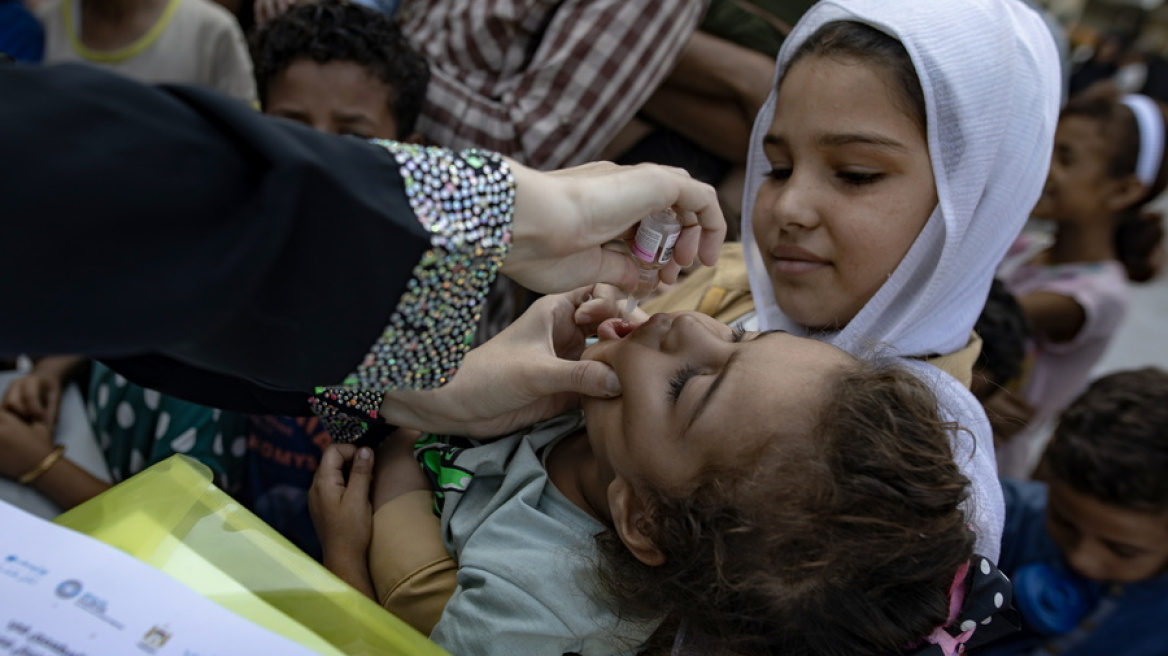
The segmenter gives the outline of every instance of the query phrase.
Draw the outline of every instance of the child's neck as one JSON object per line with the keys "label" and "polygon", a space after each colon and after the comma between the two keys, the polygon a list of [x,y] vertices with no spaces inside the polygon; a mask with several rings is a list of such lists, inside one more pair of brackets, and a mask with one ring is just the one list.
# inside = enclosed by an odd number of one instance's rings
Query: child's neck
{"label": "child's neck", "polygon": [[1116,259],[1113,240],[1114,227],[1112,222],[1091,221],[1079,223],[1058,223],[1053,242],[1047,252],[1047,263],[1052,264],[1063,264],[1081,262],[1096,262]]}
{"label": "child's neck", "polygon": [[611,515],[607,499],[607,490],[610,480],[606,480],[588,440],[586,430],[582,429],[576,433],[562,439],[554,445],[546,458],[546,466],[551,483],[572,503],[607,526],[611,526]]}

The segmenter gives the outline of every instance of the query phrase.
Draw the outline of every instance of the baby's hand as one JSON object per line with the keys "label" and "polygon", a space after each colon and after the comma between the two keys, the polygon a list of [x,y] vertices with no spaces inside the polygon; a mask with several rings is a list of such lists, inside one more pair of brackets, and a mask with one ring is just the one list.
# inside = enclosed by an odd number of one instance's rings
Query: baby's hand
{"label": "baby's hand", "polygon": [[[333,566],[346,567],[358,562],[364,566],[372,528],[372,509],[369,498],[370,483],[373,466],[373,452],[367,448],[358,448],[350,444],[335,444],[328,447],[322,457],[309,492],[309,510],[322,545],[326,567],[337,573]],[[347,480],[345,473],[346,466],[349,470]]]}
{"label": "baby's hand", "polygon": [[594,334],[598,325],[607,319],[616,317],[623,318],[636,325],[643,323],[648,320],[649,316],[645,311],[638,306],[626,316],[628,294],[615,286],[599,283],[592,286],[589,300],[580,304],[576,311],[574,318],[577,324],[588,329]]}

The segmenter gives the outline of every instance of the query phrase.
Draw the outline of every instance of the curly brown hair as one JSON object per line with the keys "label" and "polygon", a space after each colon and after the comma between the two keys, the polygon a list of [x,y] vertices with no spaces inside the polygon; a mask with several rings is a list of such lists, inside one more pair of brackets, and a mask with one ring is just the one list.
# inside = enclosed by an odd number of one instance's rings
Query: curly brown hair
{"label": "curly brown hair", "polygon": [[746,473],[713,468],[704,472],[695,491],[680,497],[653,490],[645,498],[651,519],[645,531],[666,556],[663,566],[643,566],[611,531],[597,537],[603,554],[601,581],[627,617],[668,617],[730,654],[883,655],[902,653],[948,619],[948,589],[960,565],[972,557],[973,536],[961,507],[969,482],[954,463],[950,440],[958,428],[941,420],[936,398],[924,383],[892,362],[861,363],[839,375],[819,412],[814,434],[773,439],[761,454],[750,454]]}
{"label": "curly brown hair", "polygon": [[1106,504],[1138,512],[1159,513],[1168,510],[1168,477],[1163,476],[1168,467],[1168,372],[1153,366],[1141,369],[1118,372],[1099,378],[1064,411],[1044,456],[1041,470],[1043,478],[1057,478],[1076,491]]}
{"label": "curly brown hair", "polygon": [[398,125],[398,139],[406,138],[415,131],[423,107],[430,78],[429,65],[419,52],[413,48],[395,20],[375,10],[343,0],[323,0],[296,6],[256,31],[251,37],[250,44],[259,99],[262,107],[267,104],[269,88],[273,80],[299,58],[308,58],[319,64],[337,61],[355,62],[390,88],[386,101]]}

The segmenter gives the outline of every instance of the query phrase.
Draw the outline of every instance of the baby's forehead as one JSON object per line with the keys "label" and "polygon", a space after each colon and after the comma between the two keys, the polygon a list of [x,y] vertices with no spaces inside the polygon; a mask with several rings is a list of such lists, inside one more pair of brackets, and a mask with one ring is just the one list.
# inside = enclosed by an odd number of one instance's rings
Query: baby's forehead
{"label": "baby's forehead", "polygon": [[769,341],[776,344],[787,357],[803,363],[813,371],[843,371],[857,368],[861,365],[862,360],[837,346],[813,337],[799,336],[780,330],[775,330],[760,334],[758,338],[769,337]]}
{"label": "baby's forehead", "polygon": [[741,378],[750,395],[770,405],[775,411],[810,410],[820,407],[827,397],[823,392],[841,377],[860,370],[864,364],[862,360],[835,346],[813,338],[797,336],[781,331],[758,335],[752,349],[740,359],[747,375]]}

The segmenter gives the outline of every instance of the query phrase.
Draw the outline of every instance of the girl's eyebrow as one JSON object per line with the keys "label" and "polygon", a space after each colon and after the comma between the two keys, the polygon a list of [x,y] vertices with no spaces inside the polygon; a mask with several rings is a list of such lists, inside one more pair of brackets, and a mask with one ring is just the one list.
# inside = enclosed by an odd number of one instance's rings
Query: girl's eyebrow
{"label": "girl's eyebrow", "polygon": [[[821,135],[816,142],[821,147],[838,147],[850,145],[862,145],[871,146],[904,152],[908,151],[907,146],[900,142],[880,134],[865,132],[850,132],[848,133],[833,133]],[[763,146],[787,147],[786,139],[776,134],[766,134],[762,140]]]}
{"label": "girl's eyebrow", "polygon": [[901,151],[908,151],[907,147],[900,142],[879,134],[864,132],[855,132],[851,133],[840,133],[826,134],[819,137],[818,141],[819,145],[829,147],[836,147],[856,144],[873,146]]}

